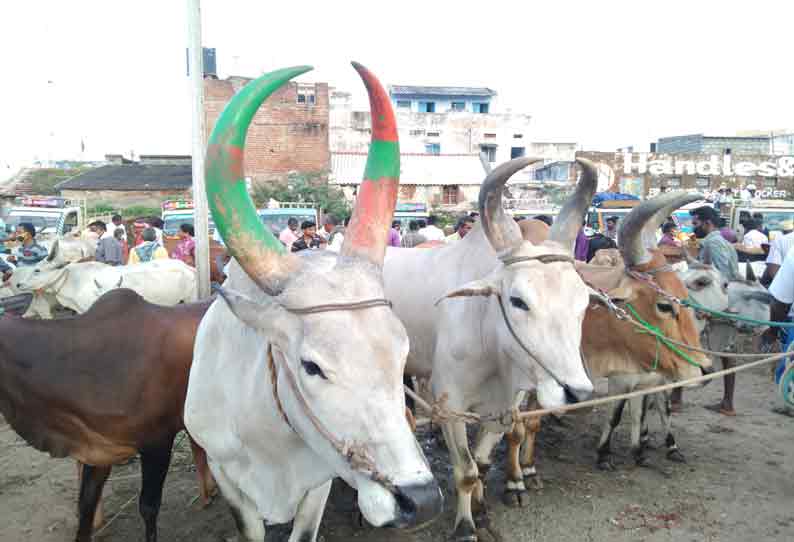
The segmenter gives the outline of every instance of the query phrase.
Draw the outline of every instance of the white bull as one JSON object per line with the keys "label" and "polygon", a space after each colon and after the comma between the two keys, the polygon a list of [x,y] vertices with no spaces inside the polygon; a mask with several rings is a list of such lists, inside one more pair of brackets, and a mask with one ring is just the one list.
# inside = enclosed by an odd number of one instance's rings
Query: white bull
{"label": "white bull", "polygon": [[283,69],[253,81],[232,98],[215,126],[207,151],[207,191],[216,224],[234,260],[222,297],[211,306],[198,329],[185,406],[185,423],[189,432],[207,452],[210,468],[234,514],[243,540],[261,542],[265,537],[265,524],[293,521],[289,542],[315,542],[333,477],[340,477],[358,491],[358,504],[365,518],[375,526],[412,527],[427,521],[439,514],[443,497],[406,420],[401,377],[409,345],[405,330],[384,299],[381,268],[398,189],[399,161],[396,126],[388,95],[369,71],[355,64],[369,91],[372,114],[372,140],[365,178],[340,253],[307,250],[297,254],[282,254],[283,246],[258,220],[242,177],[243,139],[255,111],[271,92],[308,68]]}
{"label": "white bull", "polygon": [[178,260],[157,260],[136,265],[112,267],[100,262],[72,263],[56,269],[37,268],[25,279],[18,283],[21,291],[40,291],[53,296],[59,304],[78,313],[85,313],[101,295],[113,289],[125,287],[135,291],[149,302],[164,305],[173,305],[196,300],[196,270]]}
{"label": "white bull", "polygon": [[[474,410],[484,414],[509,411],[521,390],[538,390],[539,403],[548,408],[588,398],[594,389],[582,366],[580,350],[582,323],[589,298],[588,289],[574,268],[572,254],[575,238],[596,187],[597,176],[594,166],[586,160],[577,160],[584,171],[575,192],[563,208],[548,241],[538,245],[523,240],[517,224],[502,211],[502,191],[510,176],[535,160],[521,157],[497,167],[483,182],[479,199],[482,221],[460,242],[437,249],[389,249],[384,268],[386,294],[409,333],[411,347],[405,372],[410,376],[430,377],[435,399],[445,398],[449,407],[459,411]],[[453,537],[460,540],[476,540],[477,530],[472,512],[472,497],[480,524],[486,515],[483,482],[478,478],[491,464],[490,454],[505,429],[500,426],[483,426],[473,454],[469,451],[465,423],[453,419],[442,427],[453,465],[458,499],[458,508]],[[526,492],[522,472],[508,472],[507,491],[517,494]]]}

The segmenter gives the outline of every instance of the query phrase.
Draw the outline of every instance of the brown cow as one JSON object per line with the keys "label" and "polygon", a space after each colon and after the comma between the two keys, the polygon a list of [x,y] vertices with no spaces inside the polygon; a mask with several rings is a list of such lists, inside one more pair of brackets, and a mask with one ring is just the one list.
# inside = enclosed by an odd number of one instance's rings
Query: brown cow
{"label": "brown cow", "polygon": [[[84,464],[79,496],[79,524],[76,542],[90,542],[95,512],[104,486],[113,465],[140,454],[142,475],[140,512],[145,522],[147,542],[157,541],[156,522],[175,435],[183,429],[183,408],[197,327],[210,304],[206,302],[168,307],[149,304],[132,290],[120,289],[105,294],[86,313],[68,319],[35,321],[12,318],[0,318],[0,411],[15,431],[32,446],[55,457],[71,457]],[[208,469],[203,451],[194,445],[193,451],[202,484],[202,496],[207,499],[214,483]]]}
{"label": "brown cow", "polygon": [[[669,267],[663,254],[657,250],[646,248],[648,241],[647,229],[654,229],[662,218],[677,208],[699,197],[676,192],[670,192],[635,207],[622,223],[620,251],[626,264],[615,267],[605,267],[577,262],[577,270],[589,284],[609,293],[610,297],[624,307],[629,303],[644,320],[660,329],[669,338],[696,347],[701,347],[693,310],[674,305],[646,282],[628,274],[629,270],[648,273],[663,290],[681,299],[688,297],[686,287],[673,270]],[[593,377],[610,377],[610,393],[621,391],[612,389],[624,379],[632,380],[625,385],[638,389],[661,383],[666,377],[677,380],[694,377],[711,370],[711,360],[704,354],[690,351],[690,356],[700,367],[693,366],[668,349],[658,344],[652,335],[639,333],[632,324],[618,319],[601,305],[590,305],[583,324],[582,350],[588,368]],[[530,482],[534,482],[534,439],[540,425],[537,419],[529,419],[525,425],[519,424],[508,438],[507,473],[521,472]],[[599,445],[599,467],[611,468],[610,439],[625,402],[613,406]],[[645,464],[645,442],[640,439],[640,409],[631,409],[636,427],[632,434],[632,447],[637,464]],[[522,221],[522,231],[525,239],[542,240],[548,227],[538,221]],[[677,448],[668,433],[668,448],[672,454]],[[525,447],[519,453],[522,441]]]}

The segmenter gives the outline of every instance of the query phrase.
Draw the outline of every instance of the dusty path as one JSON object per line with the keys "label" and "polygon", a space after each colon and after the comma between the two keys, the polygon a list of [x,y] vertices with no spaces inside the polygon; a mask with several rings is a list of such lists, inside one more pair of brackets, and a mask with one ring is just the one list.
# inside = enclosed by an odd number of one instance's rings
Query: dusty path
{"label": "dusty path", "polygon": [[[506,541],[712,541],[729,542],[794,540],[794,419],[771,412],[776,403],[765,368],[738,375],[738,418],[728,420],[702,407],[715,402],[721,394],[721,381],[698,391],[687,391],[685,410],[674,418],[678,441],[689,462],[683,465],[666,462],[662,449],[653,453],[654,468],[634,468],[628,453],[627,426],[622,426],[615,442],[618,470],[612,474],[593,471],[594,443],[599,432],[602,410],[566,417],[565,426],[545,422],[540,438],[538,464],[545,486],[533,494],[532,503],[525,509],[507,509],[499,500],[504,477],[501,468],[494,468],[489,475],[489,494],[494,524]],[[72,461],[53,460],[20,443],[18,437],[0,420],[0,541],[72,542],[75,531],[76,482]],[[159,530],[162,541],[221,542],[235,535],[233,523],[221,499],[204,511],[191,504],[198,490],[186,443],[177,452],[166,485]],[[448,500],[447,514],[426,531],[410,534],[381,530],[350,528],[343,497],[333,497],[320,531],[326,542],[443,541],[451,528],[453,509]],[[96,540],[126,542],[144,540],[135,496],[139,486],[138,462],[115,468],[107,488],[106,515],[111,518],[128,501],[121,514]],[[450,478],[445,451],[437,446],[434,435],[426,431],[419,435],[443,487],[447,487]],[[286,540],[286,527],[269,529],[268,541]]]}

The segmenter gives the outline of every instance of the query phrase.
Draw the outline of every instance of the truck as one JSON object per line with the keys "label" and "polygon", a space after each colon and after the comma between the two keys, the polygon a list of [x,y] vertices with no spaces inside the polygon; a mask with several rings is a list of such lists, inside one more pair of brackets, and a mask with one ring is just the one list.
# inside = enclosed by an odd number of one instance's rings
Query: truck
{"label": "truck", "polygon": [[6,235],[12,233],[20,223],[32,223],[36,229],[38,242],[43,245],[49,247],[54,240],[61,238],[68,234],[79,233],[92,221],[99,220],[109,222],[113,213],[89,213],[86,205],[86,201],[82,199],[70,199],[53,196],[38,196],[30,195],[16,198],[14,206],[10,207],[5,218]]}

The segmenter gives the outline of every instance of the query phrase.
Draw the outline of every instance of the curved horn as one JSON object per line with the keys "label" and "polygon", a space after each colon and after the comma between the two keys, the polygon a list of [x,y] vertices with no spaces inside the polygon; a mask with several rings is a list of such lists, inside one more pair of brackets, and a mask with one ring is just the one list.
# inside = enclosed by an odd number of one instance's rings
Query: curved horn
{"label": "curved horn", "polygon": [[118,282],[116,286],[116,288],[121,288],[122,286],[123,279],[123,275],[121,275]]}
{"label": "curved horn", "polygon": [[[667,216],[674,210],[689,203],[703,199],[702,195],[677,191],[662,194],[637,206],[624,218],[619,227],[620,250],[624,260],[626,267],[641,265],[649,262],[652,257],[643,240],[643,230],[659,215]],[[659,225],[652,222],[654,228]]]}
{"label": "curved horn", "polygon": [[307,65],[273,71],[249,83],[230,100],[218,119],[208,141],[206,168],[206,190],[209,207],[214,221],[231,254],[254,282],[267,292],[272,293],[271,281],[286,273],[284,258],[280,257],[285,251],[283,245],[261,222],[248,192],[243,172],[244,147],[247,129],[260,105],[275,91],[291,79],[312,69]]}
{"label": "curved horn", "polygon": [[540,158],[523,157],[514,159],[502,164],[488,174],[482,184],[479,194],[479,210],[483,229],[486,236],[498,256],[502,257],[519,245],[523,241],[519,227],[512,218],[507,217],[502,207],[502,193],[505,185],[512,175],[531,164],[541,161]]}
{"label": "curved horn", "polygon": [[370,102],[371,114],[372,136],[363,180],[359,188],[355,207],[344,238],[341,254],[365,259],[382,266],[386,248],[388,233],[396,204],[400,170],[400,160],[399,145],[396,122],[389,97],[376,77],[367,68],[356,62],[352,62],[367,90]]}
{"label": "curved horn", "polygon": [[561,244],[572,252],[574,248],[575,241],[582,224],[584,216],[591,203],[597,187],[598,175],[595,165],[589,160],[577,157],[576,161],[582,169],[582,175],[576,187],[574,194],[568,198],[560,212],[549,233],[549,239]]}

